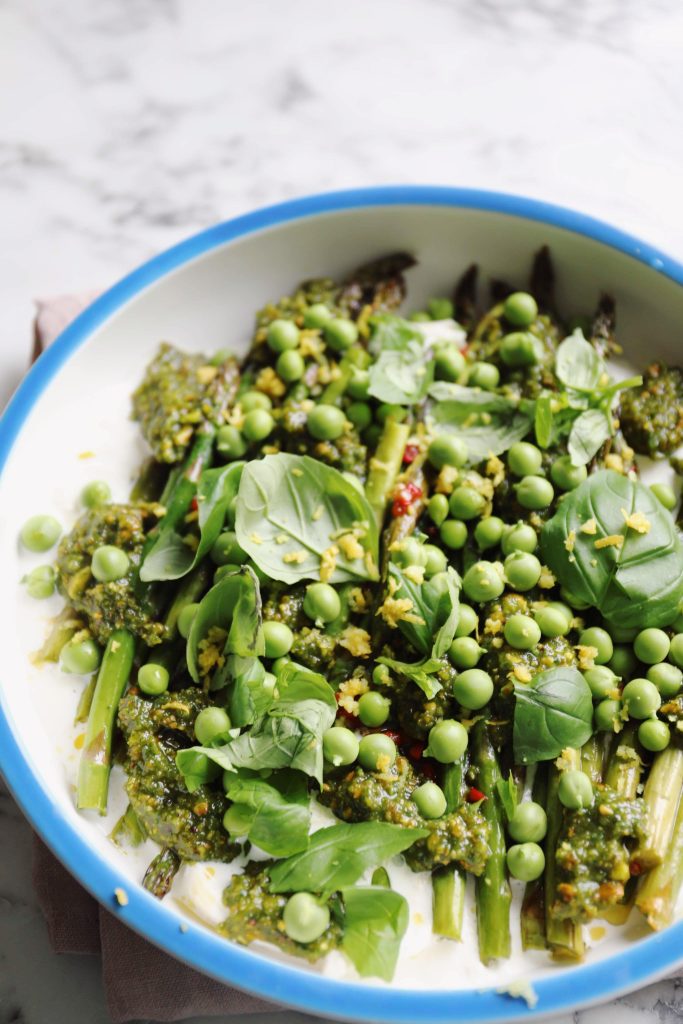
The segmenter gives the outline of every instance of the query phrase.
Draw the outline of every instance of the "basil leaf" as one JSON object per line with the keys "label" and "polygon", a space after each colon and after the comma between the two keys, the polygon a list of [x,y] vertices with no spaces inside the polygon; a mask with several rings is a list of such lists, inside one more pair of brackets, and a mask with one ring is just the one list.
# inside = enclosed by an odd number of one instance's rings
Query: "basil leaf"
{"label": "basil leaf", "polygon": [[433,362],[421,342],[413,342],[403,351],[392,350],[382,352],[376,362],[371,365],[368,372],[369,380],[368,393],[382,402],[403,405],[411,405],[423,400],[432,382],[434,373]]}
{"label": "basil leaf", "polygon": [[603,361],[593,346],[584,337],[579,328],[574,333],[563,341],[558,347],[555,358],[555,372],[560,381],[570,390],[585,392],[591,392],[597,389],[605,369]]}
{"label": "basil leaf", "polygon": [[398,619],[398,628],[415,648],[422,654],[431,654],[440,658],[447,650],[453,639],[458,623],[460,578],[453,568],[449,568],[447,574],[447,588],[445,592],[429,580],[421,584],[414,582],[395,563],[390,563],[388,575],[394,586],[393,597],[398,600],[411,600],[411,607],[406,614],[411,617]]}
{"label": "basil leaf", "polygon": [[238,572],[226,574],[202,599],[195,615],[187,642],[186,652],[188,669],[193,680],[198,683],[202,674],[201,667],[202,649],[212,642],[212,631],[223,630],[227,633],[220,656],[224,662],[217,661],[218,668],[214,688],[219,688],[227,671],[224,659],[226,654],[236,654],[246,658],[264,654],[265,649],[261,624],[261,600],[258,580],[253,570],[246,565]]}
{"label": "basil leaf", "polygon": [[497,780],[496,788],[508,822],[513,817],[519,801],[518,788],[511,771],[506,779],[501,778]]}
{"label": "basil leaf", "polygon": [[[459,595],[462,582],[457,572],[451,566],[446,571],[446,580],[447,594],[446,603],[449,610],[446,618],[440,626],[434,638],[431,655],[435,658],[442,658],[448,651],[454,638],[459,619]],[[439,608],[440,613],[443,613],[444,601],[442,597]]]}
{"label": "basil leaf", "polygon": [[[310,457],[279,453],[247,464],[243,471],[237,500],[236,531],[238,541],[262,571],[272,579],[292,583],[305,579],[319,579],[322,554],[328,552],[334,553],[335,568],[328,581],[334,583],[378,578],[378,531],[374,514],[365,497],[335,469]],[[333,551],[336,540],[343,531],[355,531],[366,556],[349,560],[341,550]]]}
{"label": "basil leaf", "polygon": [[562,666],[545,671],[535,676],[531,684],[515,684],[515,704],[513,734],[514,758],[516,763],[527,764],[557,758],[566,747],[579,748],[592,734],[593,708],[591,691],[582,674],[574,667]]}
{"label": "basil leaf", "polygon": [[376,659],[378,663],[383,664],[397,673],[411,679],[424,692],[428,699],[432,699],[442,688],[441,682],[435,678],[433,673],[437,672],[443,668],[443,662],[439,659],[428,657],[417,663],[408,663],[382,656]]}
{"label": "basil leaf", "polygon": [[518,401],[501,395],[455,384],[438,383],[432,386],[428,393],[438,400],[432,411],[435,422],[445,430],[457,433],[467,445],[470,462],[476,462],[491,456],[503,453],[513,444],[526,436],[533,426],[533,417],[527,409],[521,409]]}
{"label": "basil leaf", "polygon": [[286,769],[271,775],[267,779],[237,775],[226,784],[226,794],[229,799],[240,806],[251,821],[248,837],[253,844],[275,857],[287,857],[306,848],[308,844],[308,833],[310,825],[310,801],[305,777],[297,772]]}
{"label": "basil leaf", "polygon": [[237,655],[230,655],[226,660],[227,676],[233,681],[228,698],[228,714],[233,725],[240,728],[249,725],[267,709],[273,699],[272,694],[263,684],[265,677],[265,669],[261,661],[255,657],[244,658]]}
{"label": "basil leaf", "polygon": [[390,314],[380,314],[371,318],[372,334],[369,344],[370,351],[373,355],[378,356],[387,351],[404,351],[409,348],[411,344],[422,343],[423,339],[421,332],[417,329],[416,325],[398,316]]}
{"label": "basil leaf", "polygon": [[534,417],[534,429],[536,441],[539,446],[546,449],[551,444],[553,437],[553,424],[552,397],[548,394],[543,394],[536,401]]}
{"label": "basil leaf", "polygon": [[600,409],[589,409],[578,416],[572,425],[568,441],[568,449],[572,465],[579,466],[587,464],[595,455],[603,444],[611,435],[611,424],[608,415]]}
{"label": "basil leaf", "polygon": [[223,528],[228,506],[237,493],[244,462],[236,462],[224,467],[207,470],[202,474],[197,491],[199,540],[196,550],[189,545],[184,537],[172,529],[163,530],[163,524],[160,533],[144,559],[140,569],[140,577],[143,582],[173,580],[181,578],[193,569],[207,555]]}
{"label": "basil leaf", "polygon": [[426,829],[415,829],[378,821],[369,821],[351,824],[342,823],[321,829],[311,836],[306,850],[276,864],[270,869],[271,891],[276,893],[301,891],[332,892],[355,883],[365,870],[378,865],[409,847],[417,840],[430,834]]}
{"label": "basil leaf", "polygon": [[409,924],[409,908],[405,897],[391,889],[376,886],[366,887],[347,887],[342,890],[344,905],[343,934],[341,947],[362,977],[374,976],[390,982],[393,978],[402,938]]}
{"label": "basil leaf", "polygon": [[178,751],[176,755],[176,766],[182,775],[188,792],[193,793],[202,785],[216,778],[220,767],[229,767],[229,765],[221,765],[219,760],[213,757],[214,749],[198,746]]}
{"label": "basil leaf", "polygon": [[555,514],[544,526],[541,533],[541,549],[544,560],[560,583],[569,593],[598,609],[604,617],[624,627],[658,627],[670,624],[676,616],[679,602],[683,597],[683,547],[673,519],[648,488],[636,481],[610,470],[600,470],[564,497]]}

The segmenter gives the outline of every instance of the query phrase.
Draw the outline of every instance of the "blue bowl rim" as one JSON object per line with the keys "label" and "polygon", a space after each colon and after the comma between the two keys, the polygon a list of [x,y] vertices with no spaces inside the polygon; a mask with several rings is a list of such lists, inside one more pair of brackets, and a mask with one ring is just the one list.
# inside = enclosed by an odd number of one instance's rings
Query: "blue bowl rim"
{"label": "blue bowl rim", "polygon": [[[418,989],[397,989],[338,981],[276,961],[225,940],[203,927],[189,922],[138,886],[127,889],[128,903],[122,907],[115,901],[114,889],[129,882],[95,852],[62,815],[33,772],[30,756],[13,731],[3,691],[0,687],[0,767],[8,785],[29,822],[72,874],[106,907],[141,935],[196,969],[263,998],[310,1013],[351,1020],[397,1024],[435,1024],[506,1021],[544,1017],[610,999],[665,975],[683,961],[683,921],[605,960],[567,969],[533,983],[538,1001],[533,1009],[493,988],[425,992]],[[197,234],[150,259],[98,298],[67,328],[27,374],[0,420],[0,475],[17,436],[34,405],[64,363],[106,319],[137,294],[173,270],[215,248],[245,236],[303,218],[347,210],[385,206],[444,206],[503,214],[560,228],[618,250],[683,286],[683,265],[649,244],[596,218],[550,203],[507,193],[436,185],[394,185],[335,191],[289,200],[228,220]]]}

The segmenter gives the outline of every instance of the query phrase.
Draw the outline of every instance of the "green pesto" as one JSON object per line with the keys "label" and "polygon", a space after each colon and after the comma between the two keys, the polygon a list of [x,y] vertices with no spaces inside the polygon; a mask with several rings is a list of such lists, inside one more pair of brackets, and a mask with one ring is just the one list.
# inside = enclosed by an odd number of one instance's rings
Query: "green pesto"
{"label": "green pesto", "polygon": [[285,589],[283,584],[273,584],[270,589],[270,594],[263,606],[263,621],[275,620],[284,623],[295,631],[310,623],[303,611],[303,605],[306,593],[305,584]]}
{"label": "green pesto", "polygon": [[557,381],[553,371],[555,352],[566,334],[552,318],[544,314],[539,314],[534,322],[524,330],[540,340],[542,356],[538,364],[518,369],[511,369],[504,364],[500,357],[501,343],[505,335],[519,330],[519,328],[509,325],[502,316],[502,303],[493,307],[482,320],[476,331],[468,354],[476,361],[490,362],[498,366],[505,382],[504,391],[529,398],[535,398],[543,388],[556,388]]}
{"label": "green pesto", "polygon": [[393,676],[389,695],[393,706],[401,730],[411,737],[420,740],[425,739],[431,728],[444,717],[448,717],[449,708],[452,703],[451,692],[452,684],[458,673],[447,659],[443,659],[443,667],[433,675],[440,682],[442,689],[438,691],[434,697],[428,698],[411,679]]}
{"label": "green pesto", "polygon": [[657,458],[670,454],[683,443],[683,371],[676,367],[669,368],[659,362],[648,366],[641,387],[624,390],[621,399],[620,420],[622,430],[627,441],[637,453]]}
{"label": "green pesto", "polygon": [[127,774],[126,790],[132,807],[140,823],[151,839],[163,846],[173,849],[182,860],[207,860],[232,861],[239,851],[238,844],[230,843],[221,822],[229,803],[218,787],[201,786],[190,795],[176,766],[175,759],[178,749],[194,744],[194,721],[200,710],[208,705],[207,697],[195,687],[148,700],[130,693],[123,697],[119,705],[118,722],[127,744],[125,767]]}
{"label": "green pesto", "polygon": [[410,798],[413,790],[422,782],[406,758],[398,757],[394,766],[385,772],[369,772],[360,767],[339,773],[325,781],[320,799],[339,818],[348,822],[380,820],[407,827],[427,828],[431,835],[419,840],[403,854],[407,863],[413,871],[431,870],[440,865],[455,863],[476,875],[482,874],[489,852],[487,843],[488,827],[480,810],[475,804],[462,804],[453,812],[438,819],[428,820],[421,816],[416,805]]}
{"label": "green pesto", "polygon": [[317,939],[307,944],[298,943],[286,934],[282,920],[282,914],[288,899],[287,895],[270,893],[268,887],[268,863],[248,862],[243,872],[233,876],[223,894],[223,901],[229,912],[229,916],[219,927],[219,933],[245,946],[255,941],[269,942],[289,954],[302,957],[312,962],[317,960],[339,946],[342,935],[341,927],[332,916],[328,929]]}
{"label": "green pesto", "polygon": [[[114,629],[126,628],[150,645],[160,644],[164,636],[163,624],[154,620],[150,612],[136,596],[134,583],[146,534],[156,524],[160,507],[152,504],[111,504],[90,509],[79,518],[70,534],[64,537],[60,543],[57,556],[58,588],[72,607],[86,616],[92,633],[101,643],[105,643]],[[131,561],[126,577],[110,582],[97,582],[90,569],[93,552],[102,545],[112,545],[125,551]]]}
{"label": "green pesto", "polygon": [[305,627],[295,635],[290,654],[292,659],[315,671],[325,671],[330,669],[337,644],[336,638],[316,627],[312,628]]}
{"label": "green pesto", "polygon": [[564,825],[560,834],[556,854],[557,881],[556,900],[553,911],[556,916],[585,922],[602,915],[607,908],[621,901],[624,895],[624,888],[630,877],[628,840],[642,841],[647,834],[647,811],[643,799],[623,799],[607,786],[596,788],[593,807],[565,813]]}
{"label": "green pesto", "polygon": [[164,342],[148,366],[142,382],[133,394],[133,417],[140,422],[142,432],[158,462],[173,463],[180,461],[191,443],[195,428],[205,421],[220,425],[224,408],[236,391],[239,375],[236,361],[231,356],[218,366],[212,366],[203,355],[185,353]]}

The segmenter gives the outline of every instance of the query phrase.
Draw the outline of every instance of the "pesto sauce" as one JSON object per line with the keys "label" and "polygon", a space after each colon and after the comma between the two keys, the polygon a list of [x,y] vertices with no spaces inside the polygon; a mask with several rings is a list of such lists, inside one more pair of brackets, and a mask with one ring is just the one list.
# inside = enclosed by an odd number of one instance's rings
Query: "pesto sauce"
{"label": "pesto sauce", "polygon": [[621,398],[620,423],[626,440],[636,452],[654,458],[660,458],[670,454],[683,443],[683,371],[676,367],[669,368],[659,363],[654,363],[647,369],[641,387],[624,390]]}

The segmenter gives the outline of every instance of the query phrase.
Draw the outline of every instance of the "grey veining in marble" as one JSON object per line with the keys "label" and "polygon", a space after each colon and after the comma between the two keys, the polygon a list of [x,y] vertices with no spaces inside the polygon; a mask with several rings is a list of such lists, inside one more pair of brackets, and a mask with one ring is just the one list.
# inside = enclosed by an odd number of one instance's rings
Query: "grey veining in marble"
{"label": "grey veining in marble", "polygon": [[[26,367],[33,297],[107,286],[144,259],[194,231],[249,208],[311,191],[388,182],[438,182],[518,191],[583,209],[633,231],[683,259],[683,212],[680,205],[683,79],[683,5],[677,0],[279,0],[0,0],[0,407]],[[96,961],[51,954],[29,885],[29,830],[7,796],[0,797],[0,1024],[99,1024],[106,1020]],[[666,981],[614,1004],[575,1015],[582,1023],[672,1021],[683,1017],[683,988]],[[304,1018],[292,1013],[268,1017],[272,1024],[291,1024]]]}

